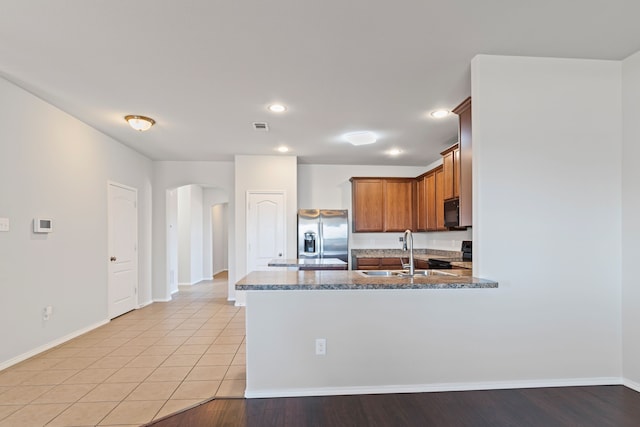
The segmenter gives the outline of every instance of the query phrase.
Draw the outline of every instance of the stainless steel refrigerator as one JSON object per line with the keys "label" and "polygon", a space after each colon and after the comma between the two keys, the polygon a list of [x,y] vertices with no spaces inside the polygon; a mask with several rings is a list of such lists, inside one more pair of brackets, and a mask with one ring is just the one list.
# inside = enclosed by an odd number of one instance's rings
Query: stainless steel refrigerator
{"label": "stainless steel refrigerator", "polygon": [[298,259],[321,258],[338,258],[348,263],[348,219],[347,210],[302,209],[298,211]]}

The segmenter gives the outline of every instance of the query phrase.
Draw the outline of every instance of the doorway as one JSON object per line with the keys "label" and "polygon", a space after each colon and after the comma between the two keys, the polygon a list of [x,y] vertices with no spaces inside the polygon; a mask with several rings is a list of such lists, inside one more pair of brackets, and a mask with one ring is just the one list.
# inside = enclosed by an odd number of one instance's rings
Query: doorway
{"label": "doorway", "polygon": [[285,192],[247,192],[247,272],[262,270],[267,270],[269,260],[286,257],[285,196]]}
{"label": "doorway", "polygon": [[228,203],[218,203],[211,207],[211,270],[214,278],[220,278],[220,274],[228,272]]}
{"label": "doorway", "polygon": [[[169,289],[171,294],[179,293],[179,285],[194,285],[205,280],[211,280],[219,270],[228,270],[229,266],[228,253],[230,244],[228,226],[229,196],[227,191],[221,188],[209,185],[193,184],[187,184],[166,191],[167,251],[167,268]],[[217,222],[214,212],[218,212],[221,216]]]}
{"label": "doorway", "polygon": [[110,182],[108,186],[108,252],[109,256],[108,265],[108,314],[111,319],[137,308],[138,272],[138,261],[137,256],[138,236],[137,189]]}

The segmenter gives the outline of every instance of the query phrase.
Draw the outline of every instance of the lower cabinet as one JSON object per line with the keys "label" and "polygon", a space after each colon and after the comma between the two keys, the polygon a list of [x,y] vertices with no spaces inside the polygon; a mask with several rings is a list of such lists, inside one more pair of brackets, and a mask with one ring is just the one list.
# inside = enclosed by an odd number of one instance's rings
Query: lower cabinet
{"label": "lower cabinet", "polygon": [[356,258],[356,262],[352,269],[356,270],[380,270],[380,258]]}
{"label": "lower cabinet", "polygon": [[354,270],[397,270],[402,269],[402,263],[400,258],[395,257],[393,258],[356,258],[356,261],[353,267]]}
{"label": "lower cabinet", "polygon": [[414,264],[416,269],[429,269],[429,265],[428,261],[424,260],[415,260]]}
{"label": "lower cabinet", "polygon": [[[353,265],[353,270],[395,270],[404,269],[400,258],[396,257],[390,257],[388,258],[355,258]],[[415,259],[414,262],[415,269],[429,269],[429,265],[427,260]],[[408,256],[407,258],[403,258],[403,260],[408,262]]]}

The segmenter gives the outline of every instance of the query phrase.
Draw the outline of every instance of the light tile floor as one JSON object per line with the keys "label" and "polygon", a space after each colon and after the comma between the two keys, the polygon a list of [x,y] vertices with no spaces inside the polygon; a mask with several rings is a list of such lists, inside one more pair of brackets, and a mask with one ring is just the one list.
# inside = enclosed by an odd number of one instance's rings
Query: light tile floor
{"label": "light tile floor", "polygon": [[243,397],[246,379],[244,310],[226,302],[227,278],[222,278],[187,287],[182,287],[170,302],[153,304],[126,314],[99,328],[0,372],[0,427],[75,426],[138,426],[213,397]]}

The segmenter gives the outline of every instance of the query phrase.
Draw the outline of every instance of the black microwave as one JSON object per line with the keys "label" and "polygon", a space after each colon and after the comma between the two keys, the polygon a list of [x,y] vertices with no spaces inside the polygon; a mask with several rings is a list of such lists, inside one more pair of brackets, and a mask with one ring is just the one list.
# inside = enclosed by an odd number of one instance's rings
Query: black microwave
{"label": "black microwave", "polygon": [[459,227],[459,199],[453,199],[444,202],[444,227]]}

